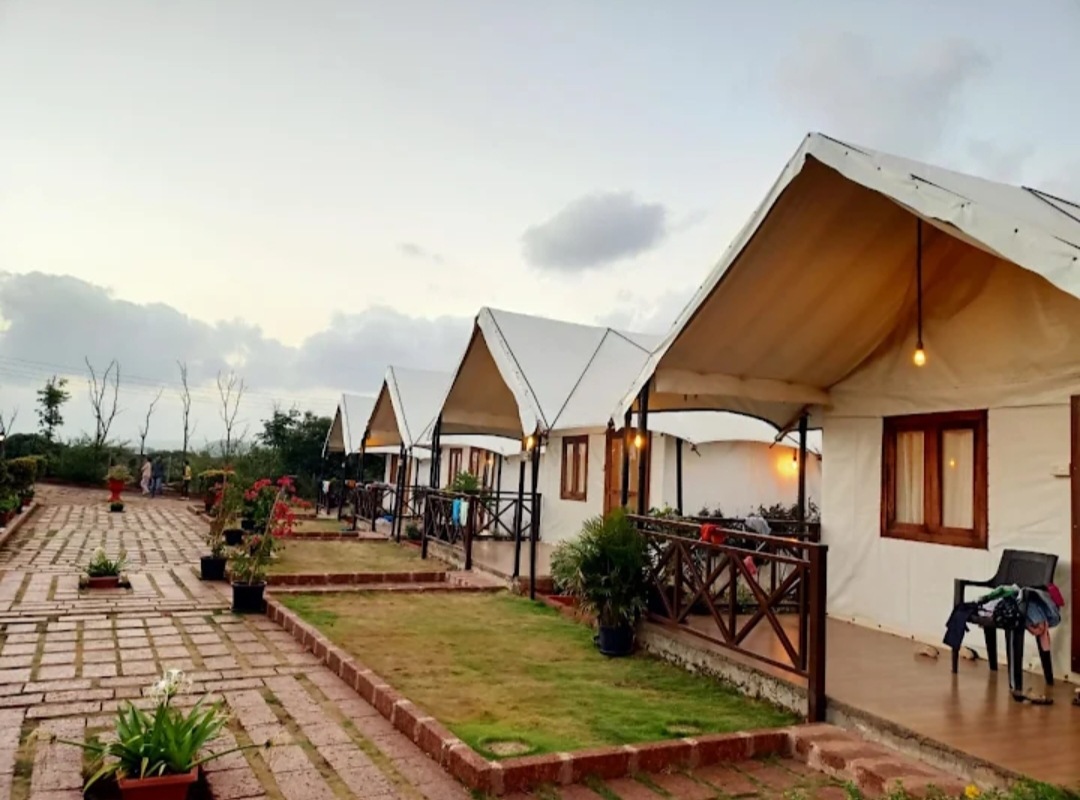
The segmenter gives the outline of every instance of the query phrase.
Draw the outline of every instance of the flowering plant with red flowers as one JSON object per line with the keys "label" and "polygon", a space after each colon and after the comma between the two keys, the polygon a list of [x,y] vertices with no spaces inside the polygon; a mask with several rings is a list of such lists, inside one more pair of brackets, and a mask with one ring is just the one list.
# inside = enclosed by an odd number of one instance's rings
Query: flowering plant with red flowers
{"label": "flowering plant with red flowers", "polygon": [[290,502],[279,498],[275,503],[272,510],[268,530],[271,536],[280,538],[293,536],[296,520]]}
{"label": "flowering plant with red flowers", "polygon": [[274,536],[263,533],[253,533],[241,545],[231,548],[229,556],[229,572],[233,584],[254,585],[265,583],[267,570],[275,550]]}
{"label": "flowering plant with red flowers", "polygon": [[266,531],[273,507],[280,490],[270,479],[262,478],[253,483],[244,493],[244,515],[254,522],[254,531]]}

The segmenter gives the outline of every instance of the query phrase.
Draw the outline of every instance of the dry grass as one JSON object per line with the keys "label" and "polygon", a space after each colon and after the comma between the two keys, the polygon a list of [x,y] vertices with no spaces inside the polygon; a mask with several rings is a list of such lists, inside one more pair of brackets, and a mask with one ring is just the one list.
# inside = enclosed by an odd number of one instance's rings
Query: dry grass
{"label": "dry grass", "polygon": [[338,541],[331,540],[317,541],[303,541],[296,538],[283,541],[278,559],[271,564],[270,572],[275,574],[392,572],[443,571],[446,565],[433,558],[422,560],[418,549],[392,542]]}
{"label": "dry grass", "polygon": [[349,528],[349,522],[346,518],[342,520],[322,518],[317,518],[310,517],[298,519],[294,527],[294,533],[297,535],[302,535],[306,533],[338,533]]}
{"label": "dry grass", "polygon": [[686,735],[688,731],[725,732],[791,724],[794,718],[768,705],[748,699],[730,687],[647,656],[608,660],[595,649],[590,628],[571,622],[545,606],[505,594],[371,594],[293,595],[282,600],[475,748],[495,758],[498,742],[525,742],[533,752],[555,752],[596,746],[651,741]]}

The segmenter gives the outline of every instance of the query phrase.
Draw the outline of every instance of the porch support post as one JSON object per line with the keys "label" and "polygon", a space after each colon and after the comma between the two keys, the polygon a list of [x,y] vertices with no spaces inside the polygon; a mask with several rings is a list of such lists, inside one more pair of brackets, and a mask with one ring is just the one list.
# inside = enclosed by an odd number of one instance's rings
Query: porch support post
{"label": "porch support post", "polygon": [[514,557],[512,578],[515,582],[520,577],[520,569],[523,517],[523,511],[526,464],[526,454],[522,453],[519,468],[517,500],[514,516]]}
{"label": "porch support post", "polygon": [[827,562],[828,549],[826,545],[807,544],[808,591],[807,628],[808,718],[808,722],[824,722],[826,717],[826,608]]}
{"label": "porch support post", "polygon": [[651,449],[649,440],[648,417],[648,400],[650,380],[647,380],[641,390],[638,401],[638,433],[641,438],[641,447],[638,453],[638,477],[637,514],[643,516],[647,513],[649,461],[651,457]]}
{"label": "porch support post", "polygon": [[801,533],[806,533],[806,513],[807,509],[806,482],[807,431],[808,425],[808,413],[804,412],[800,417],[798,426],[799,436],[797,516]]}
{"label": "porch support post", "polygon": [[676,510],[679,517],[683,516],[683,440],[680,438],[676,438]]}
{"label": "porch support post", "polygon": [[405,477],[407,469],[406,459],[408,458],[406,449],[404,443],[402,443],[399,450],[398,473],[395,477],[395,483],[396,489],[393,516],[392,534],[397,541],[400,542],[401,534],[401,515],[403,508]]}
{"label": "porch support post", "polygon": [[356,485],[354,493],[354,506],[353,510],[351,530],[358,531],[358,522],[360,514],[361,498],[364,491],[363,479],[365,455],[366,443],[366,436],[361,440],[359,452]]}
{"label": "porch support post", "polygon": [[629,500],[629,448],[633,445],[630,437],[631,413],[628,409],[624,416],[624,424],[622,432],[622,453],[620,499],[620,504],[624,509],[627,508]]}
{"label": "porch support post", "polygon": [[346,487],[345,483],[347,472],[347,465],[348,453],[346,453],[342,464],[339,482],[337,518],[340,522],[343,516],[343,511]]}
{"label": "porch support post", "polygon": [[536,599],[537,542],[539,534],[539,522],[538,473],[540,462],[541,438],[538,434],[534,439],[535,443],[531,455],[532,466],[531,483],[531,505],[529,561],[530,570],[529,583],[529,594],[531,601]]}

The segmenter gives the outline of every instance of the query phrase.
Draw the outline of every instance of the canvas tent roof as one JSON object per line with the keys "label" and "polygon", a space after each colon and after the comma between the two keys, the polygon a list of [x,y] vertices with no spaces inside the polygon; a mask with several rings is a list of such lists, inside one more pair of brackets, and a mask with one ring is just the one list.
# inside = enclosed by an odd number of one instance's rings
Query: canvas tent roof
{"label": "canvas tent roof", "polygon": [[[784,427],[805,409],[830,406],[835,393],[870,389],[847,379],[891,353],[914,350],[917,219],[923,220],[924,337],[931,360],[915,379],[893,359],[877,374],[917,380],[921,394],[938,398],[934,405],[957,407],[958,389],[984,385],[982,394],[1006,403],[1018,388],[1038,383],[1049,392],[1066,381],[1075,382],[1075,297],[1080,297],[1080,206],[1037,190],[1000,184],[811,134],[806,138],[762,203],[694,296],[612,415],[630,408],[650,375],[650,409],[723,409],[743,412]],[[1058,346],[1033,349],[1014,332],[1035,325]],[[890,386],[899,403],[911,386]],[[1031,321],[1032,308],[1043,317]]]}
{"label": "canvas tent roof", "polygon": [[[651,415],[649,419],[649,430],[682,439],[692,444],[700,445],[718,442],[746,441],[772,444],[778,440],[776,427],[762,420],[736,413],[712,411],[686,411]],[[822,437],[820,431],[808,431],[807,444],[809,450],[820,455],[822,451]],[[779,439],[780,444],[792,447],[799,447],[798,436],[789,432]]]}
{"label": "canvas tent roof", "polygon": [[360,395],[342,394],[331,425],[324,443],[323,456],[333,453],[351,454],[358,451],[361,436],[374,406],[375,398]]}
{"label": "canvas tent roof", "polygon": [[[452,377],[451,373],[389,366],[382,387],[368,419],[364,421],[367,432],[366,452],[395,452],[402,444],[418,458],[430,458],[429,450],[434,422]],[[508,455],[520,451],[520,440],[488,436],[443,436],[443,444],[447,446],[470,446]]]}
{"label": "canvas tent roof", "polygon": [[611,409],[641,369],[659,338],[492,309],[484,307],[478,314],[470,342],[456,372],[442,407],[442,435],[483,434],[517,438],[535,432],[607,425]]}

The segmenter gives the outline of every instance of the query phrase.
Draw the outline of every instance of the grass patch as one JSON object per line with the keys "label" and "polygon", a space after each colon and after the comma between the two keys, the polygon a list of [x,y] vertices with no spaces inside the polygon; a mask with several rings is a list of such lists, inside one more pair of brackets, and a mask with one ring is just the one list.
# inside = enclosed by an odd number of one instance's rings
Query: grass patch
{"label": "grass patch", "polygon": [[446,567],[436,559],[422,559],[418,550],[391,542],[321,541],[306,541],[291,539],[285,541],[280,551],[280,556],[272,563],[269,571],[274,574],[339,573],[442,571]]}
{"label": "grass patch", "polygon": [[294,533],[297,535],[302,535],[306,533],[339,533],[349,528],[349,521],[346,519],[339,520],[335,519],[315,518],[299,518],[294,525]]}
{"label": "grass patch", "polygon": [[500,757],[483,746],[489,742],[523,742],[542,753],[672,738],[688,726],[707,734],[790,725],[796,718],[765,703],[749,699],[731,687],[710,678],[693,675],[669,663],[645,655],[609,660],[596,652],[592,630],[568,620],[546,606],[505,594],[386,594],[376,592],[286,596],[282,601],[375,671],[473,747],[491,758]]}

